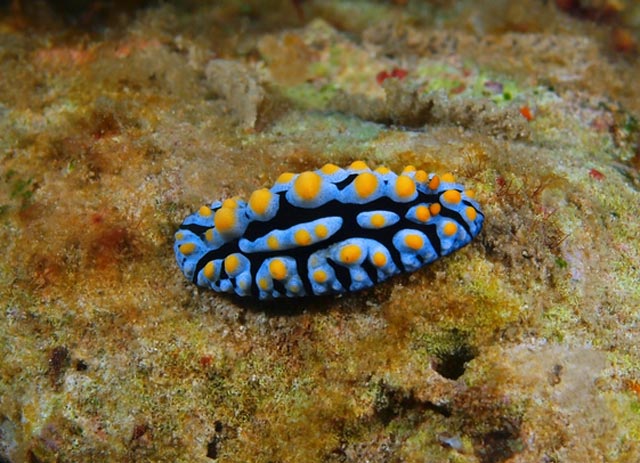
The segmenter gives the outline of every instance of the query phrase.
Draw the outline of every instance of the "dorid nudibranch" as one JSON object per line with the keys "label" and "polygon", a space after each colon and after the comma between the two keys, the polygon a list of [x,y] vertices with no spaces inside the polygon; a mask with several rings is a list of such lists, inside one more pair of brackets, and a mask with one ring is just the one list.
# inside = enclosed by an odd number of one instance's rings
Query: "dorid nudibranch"
{"label": "dorid nudibranch", "polygon": [[439,176],[408,166],[399,176],[383,166],[371,171],[363,161],[356,161],[344,170],[330,163],[315,171],[281,174],[273,187],[254,191],[247,202],[234,198],[204,206],[186,218],[175,235],[174,251],[180,268],[190,281],[217,291],[264,299],[332,294],[361,290],[402,272],[412,272],[468,244],[481,230],[484,218],[472,190],[465,190],[450,173]]}

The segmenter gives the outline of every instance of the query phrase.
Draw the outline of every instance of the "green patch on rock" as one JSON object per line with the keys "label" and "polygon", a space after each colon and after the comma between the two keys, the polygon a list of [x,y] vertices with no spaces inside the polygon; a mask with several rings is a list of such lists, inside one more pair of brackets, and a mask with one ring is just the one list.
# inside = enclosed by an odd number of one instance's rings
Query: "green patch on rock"
{"label": "green patch on rock", "polygon": [[328,106],[330,102],[338,93],[338,88],[333,84],[328,84],[320,86],[312,83],[305,83],[297,85],[280,88],[283,96],[296,105],[296,107],[307,110],[325,110]]}

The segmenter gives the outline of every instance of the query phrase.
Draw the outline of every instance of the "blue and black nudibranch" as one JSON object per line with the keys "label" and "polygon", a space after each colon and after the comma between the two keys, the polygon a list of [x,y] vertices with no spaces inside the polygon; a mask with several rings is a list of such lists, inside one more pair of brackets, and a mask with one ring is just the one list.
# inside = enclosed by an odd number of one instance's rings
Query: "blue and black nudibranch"
{"label": "blue and black nudibranch", "polygon": [[178,264],[187,278],[198,285],[219,291],[264,299],[332,294],[365,289],[400,272],[411,272],[468,244],[481,230],[484,218],[472,190],[465,190],[450,173],[439,176],[408,166],[399,176],[383,166],[371,171],[363,161],[356,161],[344,170],[330,163],[318,170],[299,173],[282,173],[272,188],[255,190],[247,202],[237,198],[216,202],[187,217],[175,235],[174,249]]}

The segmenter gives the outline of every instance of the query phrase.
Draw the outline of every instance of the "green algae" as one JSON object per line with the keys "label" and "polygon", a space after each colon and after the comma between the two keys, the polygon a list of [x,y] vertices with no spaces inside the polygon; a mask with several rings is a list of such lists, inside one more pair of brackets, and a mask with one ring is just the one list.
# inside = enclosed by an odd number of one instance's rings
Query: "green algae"
{"label": "green algae", "polygon": [[330,84],[317,88],[312,84],[306,83],[300,85],[287,87],[282,89],[283,95],[297,106],[303,109],[307,109],[326,110],[333,99],[337,95],[338,91],[335,85]]}
{"label": "green algae", "polygon": [[422,61],[411,76],[422,83],[422,90],[426,93],[442,90],[457,98],[480,98],[487,99],[499,105],[503,105],[515,100],[523,101],[527,94],[533,91],[527,87],[526,92],[519,83],[507,74],[500,74],[493,71],[480,68],[477,63],[470,59],[466,59],[463,63],[449,64],[438,61]]}
{"label": "green algae", "polygon": [[[267,133],[258,135],[251,141],[257,145],[268,141],[275,144],[283,135],[293,140],[305,141],[306,149],[312,151],[320,151],[325,150],[333,154],[353,152],[351,148],[355,143],[364,154],[376,146],[375,141],[385,132],[385,128],[376,124],[341,114],[332,114],[328,115],[318,112],[305,113],[307,114],[294,113],[278,121],[270,129]],[[362,154],[351,154],[351,157],[363,157]]]}

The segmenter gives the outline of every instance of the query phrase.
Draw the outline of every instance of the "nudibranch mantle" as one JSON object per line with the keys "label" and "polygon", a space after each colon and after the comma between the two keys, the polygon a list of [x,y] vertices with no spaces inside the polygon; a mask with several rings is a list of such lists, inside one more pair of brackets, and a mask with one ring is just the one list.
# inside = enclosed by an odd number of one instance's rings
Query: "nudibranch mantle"
{"label": "nudibranch mantle", "polygon": [[412,272],[468,244],[481,230],[484,218],[472,190],[465,190],[450,173],[438,176],[408,165],[399,176],[383,166],[372,171],[363,161],[356,161],[344,170],[330,163],[315,171],[281,174],[273,187],[254,190],[248,201],[232,198],[205,206],[186,218],[175,235],[174,250],[178,264],[187,279],[200,286],[223,292],[264,299],[326,295],[362,290],[401,272]]}

